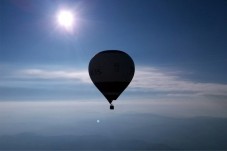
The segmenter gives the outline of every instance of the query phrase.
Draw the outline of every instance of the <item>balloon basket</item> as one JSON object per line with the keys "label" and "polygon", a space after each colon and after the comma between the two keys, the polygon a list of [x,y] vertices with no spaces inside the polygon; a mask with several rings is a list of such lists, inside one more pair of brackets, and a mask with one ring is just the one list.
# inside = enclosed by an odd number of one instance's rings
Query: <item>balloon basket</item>
{"label": "balloon basket", "polygon": [[110,108],[110,110],[114,110],[114,107],[111,103]]}

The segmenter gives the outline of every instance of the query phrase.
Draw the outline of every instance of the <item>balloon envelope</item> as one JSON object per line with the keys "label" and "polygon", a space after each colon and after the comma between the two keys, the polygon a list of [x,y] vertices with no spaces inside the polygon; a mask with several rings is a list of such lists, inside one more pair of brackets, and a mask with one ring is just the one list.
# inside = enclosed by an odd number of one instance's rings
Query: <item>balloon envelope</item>
{"label": "balloon envelope", "polygon": [[108,50],[97,53],[93,58],[92,58],[89,64],[89,73],[90,77],[94,84],[106,98],[109,102],[110,103],[118,98],[120,94],[124,91],[131,81],[134,75],[135,69],[134,63],[131,57],[126,53],[122,51],[116,50]]}

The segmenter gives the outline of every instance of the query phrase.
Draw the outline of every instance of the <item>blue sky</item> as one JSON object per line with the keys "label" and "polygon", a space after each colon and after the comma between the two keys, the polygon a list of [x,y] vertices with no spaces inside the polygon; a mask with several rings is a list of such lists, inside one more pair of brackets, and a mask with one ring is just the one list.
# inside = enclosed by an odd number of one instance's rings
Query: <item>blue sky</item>
{"label": "blue sky", "polygon": [[[87,67],[90,60],[94,55],[100,51],[110,49],[119,49],[125,51],[134,59],[136,66],[136,75],[130,87],[131,90],[137,86],[140,90],[136,94],[147,92],[147,95],[155,93],[164,92],[162,95],[172,92],[178,95],[190,94],[194,95],[193,91],[202,95],[212,95],[224,97],[226,93],[226,41],[226,1],[221,1],[214,3],[214,1],[171,1],[114,1],[103,1],[99,0],[91,1],[43,1],[39,2],[31,1],[1,1],[1,54],[0,58],[1,76],[1,87],[4,99],[9,98],[16,101],[19,97],[25,98],[29,91],[38,89],[43,97],[49,99],[47,90],[66,93],[61,99],[67,99],[67,93],[83,94],[94,89],[87,74]],[[77,18],[74,31],[70,33],[57,26],[56,15],[61,8],[65,8],[73,10]],[[81,98],[91,97],[97,97],[95,93],[90,96],[80,94]],[[39,98],[41,96],[30,93],[31,99]],[[55,99],[59,97],[52,95],[51,98]],[[53,86],[58,84],[60,87]]]}
{"label": "blue sky", "polygon": [[[227,46],[227,2],[223,0],[216,1],[212,0],[175,0],[171,1],[167,0],[87,0],[79,1],[23,0],[0,0],[0,97],[1,111],[0,122],[5,124],[1,127],[0,134],[7,134],[24,132],[23,123],[31,123],[26,127],[30,132],[47,133],[56,122],[45,124],[45,117],[42,113],[60,115],[59,128],[68,132],[73,127],[71,122],[73,114],[84,115],[85,119],[95,121],[100,118],[108,117],[112,117],[112,112],[109,112],[108,103],[92,83],[88,74],[88,65],[91,58],[100,51],[111,49],[123,50],[133,58],[136,68],[134,77],[130,85],[114,104],[116,104],[116,110],[114,114],[119,118],[127,114],[143,113],[175,117],[197,117],[201,116],[216,117],[227,117],[227,67],[227,54],[226,50]],[[63,7],[72,10],[77,18],[73,31],[69,32],[65,30],[57,24],[56,15]],[[76,120],[83,125],[83,119],[76,115]],[[31,119],[35,116],[44,120],[37,121]],[[70,116],[70,120],[64,120],[65,116]],[[34,125],[41,125],[38,131]],[[15,128],[13,124],[23,125]],[[62,112],[58,107],[63,106]],[[74,112],[71,107],[78,109]],[[25,111],[20,114],[20,110]]]}

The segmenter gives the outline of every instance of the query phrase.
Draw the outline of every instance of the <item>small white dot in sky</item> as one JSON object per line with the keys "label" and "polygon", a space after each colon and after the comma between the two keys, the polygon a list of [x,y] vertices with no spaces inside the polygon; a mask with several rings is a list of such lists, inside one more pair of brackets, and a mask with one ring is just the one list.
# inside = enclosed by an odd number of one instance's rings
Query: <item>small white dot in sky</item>
{"label": "small white dot in sky", "polygon": [[97,123],[100,123],[100,120],[97,120]]}

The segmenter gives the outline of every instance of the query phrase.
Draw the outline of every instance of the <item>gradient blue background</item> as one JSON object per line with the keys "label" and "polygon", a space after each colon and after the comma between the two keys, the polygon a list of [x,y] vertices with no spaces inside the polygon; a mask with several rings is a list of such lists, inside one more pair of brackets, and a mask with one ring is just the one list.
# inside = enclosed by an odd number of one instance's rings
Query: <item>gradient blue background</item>
{"label": "gradient blue background", "polygon": [[[216,149],[227,149],[226,143],[227,125],[227,50],[227,1],[223,0],[138,0],[102,0],[60,1],[44,0],[40,1],[32,0],[0,0],[0,7],[0,145],[0,149],[91,149]],[[116,110],[110,111],[106,100],[90,81],[87,70],[90,59],[98,52],[110,49],[116,49],[126,51],[133,59],[136,66],[135,77],[130,85],[114,104]],[[56,19],[57,12],[64,7],[72,10],[78,18],[73,32],[67,32],[58,25]],[[44,143],[49,139],[49,145]]]}

